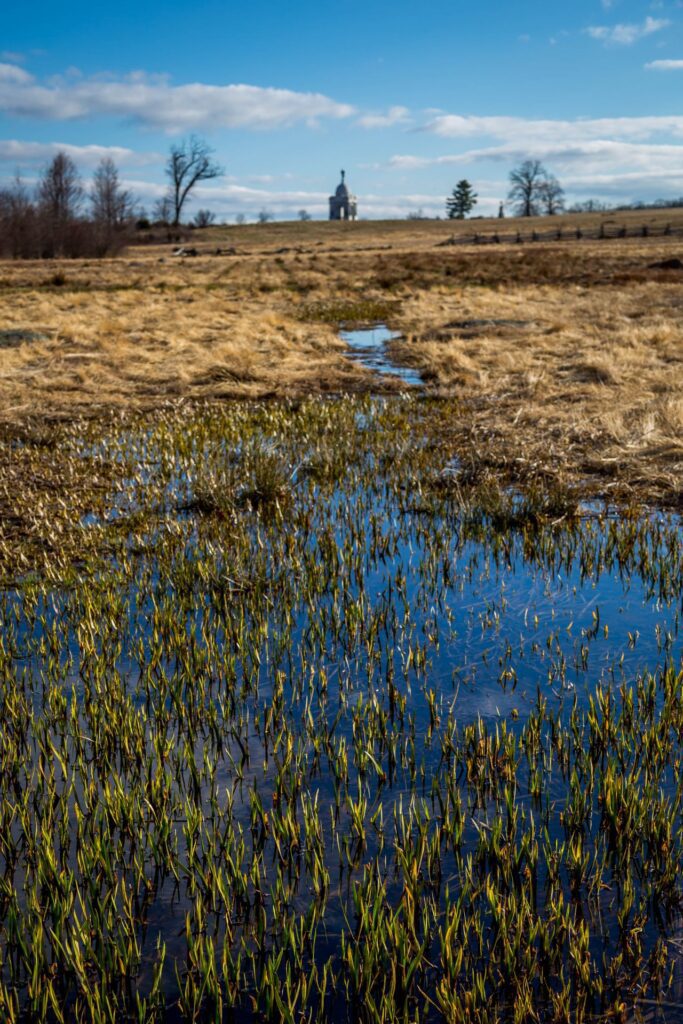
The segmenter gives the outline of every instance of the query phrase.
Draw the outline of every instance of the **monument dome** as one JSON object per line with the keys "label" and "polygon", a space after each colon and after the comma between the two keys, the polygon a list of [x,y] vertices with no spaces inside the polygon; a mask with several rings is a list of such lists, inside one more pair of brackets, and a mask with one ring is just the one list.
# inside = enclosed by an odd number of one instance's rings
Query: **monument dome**
{"label": "monument dome", "polygon": [[345,171],[341,170],[341,182],[337,187],[334,195],[329,197],[330,210],[329,215],[329,220],[355,220],[357,213],[357,197],[351,194],[345,181]]}

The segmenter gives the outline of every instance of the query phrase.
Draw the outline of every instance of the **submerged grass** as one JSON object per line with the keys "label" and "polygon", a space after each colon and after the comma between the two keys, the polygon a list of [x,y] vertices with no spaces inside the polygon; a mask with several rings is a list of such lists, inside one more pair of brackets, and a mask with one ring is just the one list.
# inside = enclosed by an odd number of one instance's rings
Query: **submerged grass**
{"label": "submerged grass", "polygon": [[624,1020],[676,1001],[683,856],[683,681],[678,634],[683,586],[683,544],[677,519],[581,505],[571,488],[534,470],[500,471],[457,450],[430,402],[350,400],[169,408],[145,418],[65,426],[47,436],[15,433],[8,458],[34,490],[6,487],[0,535],[0,720],[0,1018],[9,1021],[447,1021],[451,1022]]}
{"label": "submerged grass", "polygon": [[374,299],[348,299],[304,304],[300,308],[298,313],[299,319],[305,322],[323,322],[332,324],[336,326],[360,326],[387,321],[398,314],[400,308],[398,303]]}

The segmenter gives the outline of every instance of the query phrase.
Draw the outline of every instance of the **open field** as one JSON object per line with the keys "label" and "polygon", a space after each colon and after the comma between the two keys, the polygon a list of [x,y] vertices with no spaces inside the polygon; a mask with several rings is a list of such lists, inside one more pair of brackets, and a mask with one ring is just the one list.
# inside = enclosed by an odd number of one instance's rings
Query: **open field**
{"label": "open field", "polygon": [[[248,398],[397,389],[398,385],[348,363],[337,335],[339,324],[383,319],[404,338],[394,346],[394,358],[419,368],[430,392],[459,398],[462,411],[454,428],[484,457],[509,464],[523,458],[598,484],[676,504],[681,500],[683,393],[682,271],[651,268],[651,264],[683,254],[676,211],[561,218],[562,231],[595,232],[601,223],[634,231],[647,222],[653,234],[671,223],[672,236],[491,245],[439,245],[454,234],[529,231],[529,221],[272,224],[196,232],[197,258],[173,258],[171,245],[137,248],[118,260],[2,264],[0,278],[0,419],[8,427],[42,420],[158,406],[166,400]],[[537,219],[533,224],[541,233],[561,221]]]}

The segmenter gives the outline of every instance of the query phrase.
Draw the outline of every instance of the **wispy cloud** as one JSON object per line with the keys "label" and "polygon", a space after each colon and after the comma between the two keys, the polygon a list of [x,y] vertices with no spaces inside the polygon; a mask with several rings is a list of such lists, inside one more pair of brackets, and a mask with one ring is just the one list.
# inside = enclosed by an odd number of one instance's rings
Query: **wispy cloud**
{"label": "wispy cloud", "polygon": [[628,201],[683,196],[683,184],[680,173],[676,170],[654,168],[649,170],[570,176],[564,178],[563,182],[568,191],[574,196],[589,196],[616,201]]}
{"label": "wispy cloud", "polygon": [[0,60],[9,62],[16,64],[23,62],[26,58],[24,53],[8,50],[2,50],[0,53]]}
{"label": "wispy cloud", "polygon": [[368,129],[391,127],[398,125],[410,123],[411,118],[408,108],[401,106],[392,106],[386,114],[367,114],[360,116],[357,120],[357,124],[362,127]]}
{"label": "wispy cloud", "polygon": [[465,139],[479,136],[512,142],[523,148],[539,143],[544,146],[594,140],[615,138],[631,140],[645,140],[658,136],[672,135],[683,138],[683,115],[654,116],[565,120],[540,120],[501,116],[477,116],[450,114],[440,114],[425,124],[421,130],[446,138]]}
{"label": "wispy cloud", "polygon": [[640,40],[669,26],[671,22],[667,19],[659,19],[649,16],[641,23],[622,23],[611,26],[590,26],[585,31],[592,38],[608,44],[621,45],[631,45]]}
{"label": "wispy cloud", "polygon": [[0,63],[0,85],[4,83],[19,85],[30,85],[32,81],[32,77],[22,68],[17,66],[16,63]]}
{"label": "wispy cloud", "polygon": [[45,163],[52,159],[58,152],[66,152],[79,166],[92,167],[99,163],[101,159],[108,157],[121,164],[135,166],[157,165],[165,159],[159,153],[137,152],[129,148],[113,146],[91,145],[80,146],[57,142],[48,143],[12,140],[0,140],[0,162],[8,163],[16,167],[22,167]]}
{"label": "wispy cloud", "polygon": [[683,70],[683,60],[669,59],[662,59],[649,62],[644,67],[649,70],[668,71]]}
{"label": "wispy cloud", "polygon": [[99,116],[111,116],[128,119],[145,126],[173,133],[216,127],[259,129],[276,129],[303,122],[313,124],[322,119],[349,119],[356,111],[351,105],[338,102],[320,93],[308,93],[242,84],[212,85],[201,83],[174,85],[167,76],[154,76],[139,71],[123,78],[111,76],[82,77],[72,70],[67,75],[40,82],[17,65],[0,63],[0,107],[6,114],[57,121],[80,119]]}
{"label": "wispy cloud", "polygon": [[426,130],[463,147],[458,151],[432,156],[408,153],[394,155],[388,162],[389,167],[407,174],[428,168],[441,167],[466,168],[488,164],[500,168],[502,192],[506,189],[507,170],[527,157],[539,159],[561,178],[563,184],[569,193],[620,197],[625,200],[683,193],[683,116],[543,121],[500,116],[474,117],[441,113],[425,126]]}
{"label": "wispy cloud", "polygon": [[568,140],[564,145],[543,145],[538,143],[529,145],[509,144],[495,147],[471,149],[460,153],[428,157],[409,155],[395,155],[389,161],[389,167],[404,170],[415,170],[431,166],[468,164],[490,161],[501,163],[511,163],[531,157],[550,163],[556,171],[576,171],[578,167],[584,175],[599,173],[607,166],[646,170],[665,170],[678,174],[683,189],[683,145],[635,143],[612,141],[577,142]]}

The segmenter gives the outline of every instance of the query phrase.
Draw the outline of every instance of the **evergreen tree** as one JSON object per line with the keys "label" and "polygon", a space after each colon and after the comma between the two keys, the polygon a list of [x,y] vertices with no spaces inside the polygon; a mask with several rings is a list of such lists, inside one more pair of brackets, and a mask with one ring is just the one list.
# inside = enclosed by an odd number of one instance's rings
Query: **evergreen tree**
{"label": "evergreen tree", "polygon": [[473,190],[472,186],[468,180],[462,179],[454,189],[451,195],[446,199],[446,208],[448,219],[463,219],[473,208],[477,202],[477,195]]}

